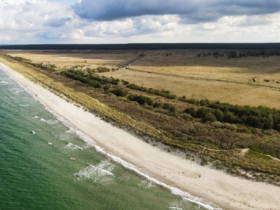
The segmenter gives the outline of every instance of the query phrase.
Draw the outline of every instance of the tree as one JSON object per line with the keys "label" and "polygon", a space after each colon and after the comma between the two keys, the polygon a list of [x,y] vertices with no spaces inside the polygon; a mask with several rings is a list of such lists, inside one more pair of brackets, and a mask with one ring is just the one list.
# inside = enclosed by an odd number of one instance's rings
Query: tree
{"label": "tree", "polygon": [[206,114],[210,113],[212,111],[208,108],[202,107],[203,108],[199,108],[196,113],[197,117],[203,118]]}
{"label": "tree", "polygon": [[186,108],[187,109],[183,112],[190,114],[192,117],[196,117],[196,111],[194,107],[190,107]]}
{"label": "tree", "polygon": [[203,99],[205,100],[201,100],[200,103],[201,106],[208,106],[210,103],[211,102],[207,99]]}
{"label": "tree", "polygon": [[215,110],[213,113],[215,116],[217,120],[222,121],[224,116],[224,113],[220,110]]}
{"label": "tree", "polygon": [[128,94],[128,90],[122,88],[118,88],[111,91],[111,92],[117,96],[122,96],[123,97],[127,95]]}
{"label": "tree", "polygon": [[230,112],[226,112],[226,113],[223,120],[230,123],[234,123],[236,121],[236,117],[231,113]]}
{"label": "tree", "polygon": [[211,113],[209,113],[205,115],[203,119],[204,119],[204,122],[210,121],[211,122],[216,122],[217,120],[215,116]]}

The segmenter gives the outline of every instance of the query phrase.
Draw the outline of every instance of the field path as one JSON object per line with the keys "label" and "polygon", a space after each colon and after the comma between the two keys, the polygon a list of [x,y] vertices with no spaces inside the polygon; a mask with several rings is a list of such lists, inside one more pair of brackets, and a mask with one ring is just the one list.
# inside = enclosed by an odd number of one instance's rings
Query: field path
{"label": "field path", "polygon": [[251,83],[239,82],[227,80],[213,79],[202,78],[187,76],[183,76],[179,75],[169,74],[163,73],[153,72],[142,70],[127,68],[127,66],[131,65],[131,64],[140,60],[141,59],[138,59],[123,68],[132,71],[134,71],[153,74],[159,75],[170,76],[176,77],[183,78],[191,80],[207,81],[212,82],[221,82],[235,84],[249,86],[257,88],[266,88],[278,91],[280,91],[280,87],[277,87],[265,85],[255,84]]}
{"label": "field path", "polygon": [[137,59],[132,61],[124,66],[123,69],[127,69],[128,66],[139,61],[140,60],[150,55],[151,54],[153,53],[150,53],[143,56],[144,57],[137,58]]}

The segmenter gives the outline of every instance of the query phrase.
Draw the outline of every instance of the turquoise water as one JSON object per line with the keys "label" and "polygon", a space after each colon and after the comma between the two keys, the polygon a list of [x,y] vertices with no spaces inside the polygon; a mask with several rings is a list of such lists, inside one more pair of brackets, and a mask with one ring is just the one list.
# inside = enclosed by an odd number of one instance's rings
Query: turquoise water
{"label": "turquoise water", "polygon": [[65,210],[89,210],[132,209],[182,209],[186,210],[203,209],[201,206],[187,201],[179,197],[172,195],[169,191],[158,186],[129,170],[113,162],[103,155],[97,152],[85,142],[75,135],[75,131],[65,126],[41,104],[30,95],[21,87],[3,72],[0,69],[0,209],[7,210],[41,210]]}

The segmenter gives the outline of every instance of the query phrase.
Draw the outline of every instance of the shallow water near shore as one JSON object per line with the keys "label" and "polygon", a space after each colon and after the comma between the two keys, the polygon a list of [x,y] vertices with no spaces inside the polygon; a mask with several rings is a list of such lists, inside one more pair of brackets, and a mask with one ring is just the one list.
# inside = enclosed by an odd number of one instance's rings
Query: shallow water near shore
{"label": "shallow water near shore", "polygon": [[95,150],[87,143],[78,137],[75,130],[66,126],[47,110],[40,102],[36,100],[0,69],[0,209],[9,209],[13,210],[24,209],[71,209],[75,210],[84,209],[164,209],[182,209],[186,210],[203,209],[205,208],[192,202],[188,202],[180,197],[172,195],[168,190],[158,186],[152,182],[117,164]]}

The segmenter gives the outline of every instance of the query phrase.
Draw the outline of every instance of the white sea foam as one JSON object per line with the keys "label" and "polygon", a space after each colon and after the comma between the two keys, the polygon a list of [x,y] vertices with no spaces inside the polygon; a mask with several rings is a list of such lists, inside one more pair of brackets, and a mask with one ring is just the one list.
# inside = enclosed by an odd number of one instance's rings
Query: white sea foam
{"label": "white sea foam", "polygon": [[97,166],[97,167],[105,170],[111,172],[114,170],[115,166],[116,165],[111,164],[109,161],[105,160],[106,161],[101,161]]}
{"label": "white sea foam", "polygon": [[41,117],[35,116],[33,117],[36,119],[40,118]]}
{"label": "white sea foam", "polygon": [[71,160],[75,160],[75,158],[70,158]]}
{"label": "white sea foam", "polygon": [[96,145],[96,143],[87,135],[80,131],[76,131],[76,135],[81,139],[88,144],[90,144],[92,147],[92,145]]}
{"label": "white sea foam", "polygon": [[59,121],[57,120],[47,120],[47,122],[46,120],[47,124],[52,125],[59,123]]}
{"label": "white sea foam", "polygon": [[76,134],[76,130],[70,127],[70,129],[64,133],[75,134]]}
{"label": "white sea foam", "polygon": [[204,208],[208,210],[222,210],[219,208],[215,208],[207,204],[204,204],[202,200],[202,199],[192,196],[189,193],[185,192],[182,191],[174,187],[168,186],[168,185],[157,180],[145,174],[140,171],[133,165],[129,163],[128,163],[120,158],[105,152],[101,147],[97,146],[95,146],[95,149],[99,152],[110,157],[116,162],[122,165],[126,168],[127,168],[144,177],[148,180],[158,185],[170,190],[172,194],[182,197],[185,200],[203,207]]}
{"label": "white sea foam", "polygon": [[9,82],[5,81],[0,81],[0,84],[7,85],[5,84],[9,84]]}
{"label": "white sea foam", "polygon": [[71,135],[64,133],[63,134],[57,135],[54,136],[56,137],[60,140],[65,141],[70,139],[71,137]]}
{"label": "white sea foam", "polygon": [[[192,208],[193,209],[194,207],[192,203],[187,201],[183,199],[182,200],[173,202],[172,202],[168,205],[170,206],[169,209],[186,209],[184,208],[188,209]],[[195,209],[201,209],[202,207],[200,205],[196,205]]]}
{"label": "white sea foam", "polygon": [[78,176],[78,179],[91,179],[95,182],[101,181],[107,181],[112,179],[103,179],[103,177],[110,176],[114,176],[114,174],[109,171],[103,169],[92,165],[89,165],[89,166],[82,170],[77,173],[76,173],[73,175]]}
{"label": "white sea foam", "polygon": [[42,118],[41,117],[41,121],[46,122],[46,120]]}
{"label": "white sea foam", "polygon": [[204,203],[204,201],[200,198],[195,197],[186,192],[183,191],[174,187],[172,187],[153,178],[147,175],[140,171],[139,171],[137,167],[125,161],[118,157],[108,153],[104,151],[101,147],[97,146],[93,139],[92,139],[81,131],[77,131],[76,134],[78,137],[85,141],[88,145],[92,145],[96,150],[96,151],[109,157],[115,162],[120,164],[124,167],[144,177],[151,182],[152,182],[167,189],[169,189],[172,194],[175,195],[182,197],[184,200],[189,202],[194,203],[208,210],[221,210],[221,208],[216,208]]}
{"label": "white sea foam", "polygon": [[[89,145],[91,145],[100,153],[106,155],[111,158],[117,163],[121,164],[124,167],[133,171],[158,185],[170,190],[172,194],[182,197],[185,200],[190,202],[195,203],[209,210],[221,210],[221,208],[216,208],[209,205],[203,203],[202,199],[192,196],[188,193],[167,185],[141,172],[133,165],[125,161],[118,157],[117,157],[105,152],[101,147],[97,146],[93,139],[92,139],[83,133],[80,132],[75,134],[80,137],[83,140]],[[18,84],[29,94],[37,101],[39,101],[45,108],[45,109],[51,113],[60,121],[65,125],[71,129],[72,128],[72,124],[68,121],[63,118],[47,107],[47,106],[25,87],[4,71],[8,76]],[[84,134],[80,136],[79,134]],[[85,137],[87,138],[82,138]]]}
{"label": "white sea foam", "polygon": [[48,142],[48,145],[52,145],[54,143]]}
{"label": "white sea foam", "polygon": [[64,147],[72,150],[82,150],[84,149],[80,147],[71,143],[69,143]]}
{"label": "white sea foam", "polygon": [[149,189],[155,187],[155,184],[154,186],[153,182],[147,180],[143,180],[137,185],[140,187],[144,188],[145,189]]}
{"label": "white sea foam", "polygon": [[20,104],[18,105],[22,107],[27,107],[31,105],[28,104],[24,105]]}

